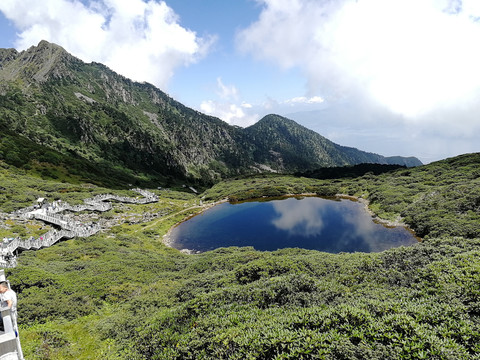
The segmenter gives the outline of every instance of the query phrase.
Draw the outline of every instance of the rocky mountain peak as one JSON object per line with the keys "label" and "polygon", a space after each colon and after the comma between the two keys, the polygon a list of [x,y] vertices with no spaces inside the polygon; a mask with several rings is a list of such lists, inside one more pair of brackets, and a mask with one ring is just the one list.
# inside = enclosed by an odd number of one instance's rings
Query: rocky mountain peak
{"label": "rocky mountain peak", "polygon": [[[387,163],[384,157],[337,145],[315,132],[279,115],[269,115],[251,127],[242,129],[231,126],[217,118],[211,117],[189,108],[176,101],[151,84],[134,82],[98,63],[86,63],[65,51],[62,47],[42,40],[38,45],[21,52],[11,49],[0,50],[0,125],[7,129],[14,129],[16,138],[25,137],[36,144],[45,145],[61,153],[63,158],[81,159],[97,167],[101,165],[106,173],[121,169],[160,179],[179,178],[208,183],[227,177],[269,169],[285,172],[303,171],[328,166],[339,166],[369,162]],[[9,157],[21,159],[18,151]]]}
{"label": "rocky mountain peak", "polygon": [[71,55],[61,47],[55,44],[42,40],[37,46],[33,46],[23,52],[18,52],[14,49],[2,49],[0,53],[0,79],[7,80],[12,80],[21,79],[27,82],[38,82],[42,83],[53,77],[56,78],[70,77],[72,74],[69,68],[68,64],[81,61]]}

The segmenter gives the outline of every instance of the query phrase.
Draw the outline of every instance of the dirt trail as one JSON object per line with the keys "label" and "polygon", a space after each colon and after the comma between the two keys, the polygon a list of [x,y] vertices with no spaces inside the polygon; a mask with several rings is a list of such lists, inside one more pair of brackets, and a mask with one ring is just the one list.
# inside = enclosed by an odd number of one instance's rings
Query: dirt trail
{"label": "dirt trail", "polygon": [[143,231],[152,227],[156,226],[157,224],[169,219],[182,213],[198,208],[202,209],[205,207],[203,206],[195,205],[188,208],[183,209],[179,211],[172,213],[164,217],[161,217],[155,220],[149,225],[136,230],[132,233],[136,233],[140,231]]}

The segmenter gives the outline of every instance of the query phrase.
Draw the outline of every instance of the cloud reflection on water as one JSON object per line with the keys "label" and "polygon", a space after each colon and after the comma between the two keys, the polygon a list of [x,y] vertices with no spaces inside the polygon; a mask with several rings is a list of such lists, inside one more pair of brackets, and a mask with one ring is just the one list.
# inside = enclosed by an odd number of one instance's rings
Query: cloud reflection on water
{"label": "cloud reflection on water", "polygon": [[288,236],[299,236],[311,239],[316,242],[315,248],[322,248],[327,245],[332,252],[349,251],[378,252],[391,248],[393,242],[398,244],[395,246],[412,244],[417,241],[408,234],[406,229],[400,227],[389,229],[380,224],[374,222],[370,214],[364,210],[362,204],[348,200],[334,201],[311,197],[297,201],[293,199],[278,201],[272,203],[276,216],[271,222],[277,230],[287,231]]}
{"label": "cloud reflection on water", "polygon": [[306,237],[315,236],[319,236],[324,228],[323,214],[325,213],[326,204],[318,201],[309,201],[311,198],[306,198],[301,201],[290,199],[282,201],[273,202],[272,204],[276,214],[279,216],[272,220],[272,224],[279,230],[287,231],[291,235],[298,235]]}
{"label": "cloud reflection on water", "polygon": [[383,225],[376,223],[366,211],[352,211],[345,214],[344,218],[345,222],[350,224],[353,234],[350,235],[362,240],[365,247],[365,251],[372,252],[380,252],[388,249],[393,246],[406,245],[412,245],[418,242],[416,238],[411,235],[406,228],[400,227],[396,227],[388,228]]}
{"label": "cloud reflection on water", "polygon": [[297,247],[334,253],[345,252],[377,252],[402,245],[411,245],[418,241],[405,229],[400,227],[389,229],[380,224],[374,222],[371,216],[360,203],[342,199],[337,201],[315,197],[307,197],[302,199],[290,198],[286,199],[236,204],[221,204],[198,217],[193,218],[174,229],[171,234],[175,247],[193,249],[197,251],[205,251],[228,246],[253,246],[256,250],[271,251],[283,248]]}

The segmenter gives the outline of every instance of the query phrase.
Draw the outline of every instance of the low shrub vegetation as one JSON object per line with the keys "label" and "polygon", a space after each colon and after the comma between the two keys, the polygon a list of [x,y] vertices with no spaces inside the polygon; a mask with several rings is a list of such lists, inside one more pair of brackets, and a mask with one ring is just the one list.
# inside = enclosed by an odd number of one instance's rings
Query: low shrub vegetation
{"label": "low shrub vegetation", "polygon": [[[122,222],[109,230],[88,238],[76,238],[39,251],[26,251],[19,256],[19,266],[6,273],[19,298],[20,335],[27,359],[391,359],[480,359],[480,154],[471,154],[412,169],[399,168],[391,172],[333,179],[318,179],[272,175],[232,179],[217,184],[199,196],[173,191],[157,191],[162,200],[156,205],[119,207],[109,216],[158,211],[162,213],[147,223]],[[331,254],[301,249],[284,249],[272,252],[260,252],[250,248],[230,247],[188,256],[163,244],[162,237],[171,226],[197,210],[195,204],[228,198],[234,200],[302,193],[327,195],[343,194],[367,199],[379,217],[402,218],[423,240],[415,246],[401,247],[378,253]],[[18,191],[6,181],[1,195],[6,197],[2,212],[28,204],[35,198],[50,191],[61,198],[78,200],[111,190],[89,186],[37,181],[4,169],[4,180],[13,175],[21,186]]]}

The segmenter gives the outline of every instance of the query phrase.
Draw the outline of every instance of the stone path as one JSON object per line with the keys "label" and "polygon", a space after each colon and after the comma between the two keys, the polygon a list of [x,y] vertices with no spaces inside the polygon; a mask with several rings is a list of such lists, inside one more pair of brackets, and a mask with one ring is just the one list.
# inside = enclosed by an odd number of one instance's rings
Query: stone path
{"label": "stone path", "polygon": [[0,250],[0,267],[8,268],[17,266],[17,257],[13,254],[17,250],[36,250],[51,246],[63,238],[69,239],[75,237],[87,237],[96,233],[102,229],[99,225],[94,223],[84,224],[70,219],[60,214],[66,210],[74,212],[85,211],[96,211],[105,212],[112,208],[111,200],[127,203],[138,204],[145,204],[159,201],[158,196],[146,190],[136,188],[132,190],[137,192],[143,196],[142,198],[136,198],[119,196],[110,194],[98,195],[89,199],[85,199],[83,205],[72,205],[60,201],[56,201],[51,204],[44,204],[41,209],[37,209],[33,206],[15,211],[15,215],[27,219],[37,219],[58,226],[61,230],[52,229],[38,238],[31,237],[28,239],[15,238],[1,243]]}

